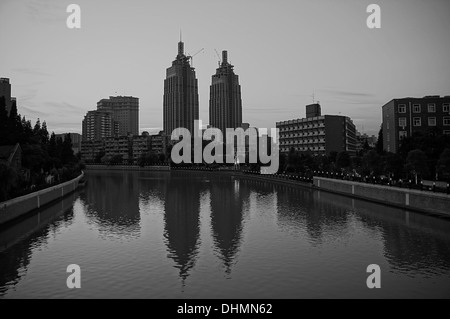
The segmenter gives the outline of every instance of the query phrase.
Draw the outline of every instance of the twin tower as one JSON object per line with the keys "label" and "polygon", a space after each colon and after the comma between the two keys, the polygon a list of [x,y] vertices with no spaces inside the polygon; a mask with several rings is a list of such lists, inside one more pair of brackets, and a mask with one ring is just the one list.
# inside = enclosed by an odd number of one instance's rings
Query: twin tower
{"label": "twin tower", "polygon": [[[165,134],[170,136],[175,128],[186,128],[192,133],[199,128],[194,128],[194,121],[199,119],[199,111],[198,82],[195,74],[195,70],[190,63],[191,57],[184,54],[184,43],[180,41],[178,44],[178,55],[166,72],[166,78],[164,82],[163,111],[163,129]],[[242,122],[242,112],[241,89],[239,83],[238,75],[234,73],[233,66],[228,62],[227,51],[223,51],[221,63],[212,77],[212,83],[210,87],[209,118],[209,123],[211,127],[218,128],[225,134],[227,128],[236,128],[241,126]]]}

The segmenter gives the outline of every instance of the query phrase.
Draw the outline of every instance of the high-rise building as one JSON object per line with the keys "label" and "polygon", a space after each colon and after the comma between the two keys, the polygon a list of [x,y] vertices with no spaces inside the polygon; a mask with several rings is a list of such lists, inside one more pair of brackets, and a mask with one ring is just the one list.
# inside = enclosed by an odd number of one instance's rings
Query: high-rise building
{"label": "high-rise building", "polygon": [[195,74],[195,70],[189,63],[190,58],[184,54],[184,44],[181,40],[178,44],[178,54],[173,62],[171,67],[167,68],[166,73],[166,78],[164,82],[163,109],[163,129],[165,134],[170,136],[175,128],[187,128],[193,135],[194,129],[194,121],[199,119],[198,81]]}
{"label": "high-rise building", "polygon": [[211,126],[220,129],[225,136],[226,129],[231,128],[235,129],[242,124],[242,111],[241,88],[238,75],[234,74],[234,66],[229,63],[228,60],[227,51],[222,51],[222,61],[216,72],[212,77],[212,83],[210,87],[209,121]]}
{"label": "high-rise building", "polygon": [[11,93],[11,86],[9,78],[0,78],[0,97],[4,97],[5,99],[6,108],[8,116],[9,116],[11,109],[12,104]]}
{"label": "high-rise building", "polygon": [[280,152],[287,154],[292,148],[297,151],[304,152],[310,152],[315,155],[328,155],[332,152],[341,152],[345,151],[352,155],[356,155],[356,128],[351,119],[345,116],[329,115],[321,115],[320,106],[315,108],[314,112],[309,112],[314,107],[308,106],[306,112],[310,115],[318,115],[301,119],[297,119],[275,123],[279,130]]}
{"label": "high-rise building", "polygon": [[130,134],[135,135],[139,135],[139,99],[135,97],[129,96],[115,96],[117,97],[110,96],[109,99],[104,99],[100,100],[97,104],[97,110],[111,113],[113,121],[118,124],[118,136],[126,136]]}
{"label": "high-rise building", "polygon": [[441,97],[439,96],[427,96],[423,98],[412,98],[394,99],[387,103],[382,108],[382,112],[383,122],[382,126],[383,130],[383,149],[389,152],[397,153],[402,139],[406,137],[410,137],[416,132],[420,132],[424,133],[431,129],[441,133],[450,135],[450,96]]}
{"label": "high-rise building", "polygon": [[99,141],[105,138],[115,136],[115,128],[117,129],[117,126],[115,126],[112,116],[111,112],[104,112],[95,110],[93,111],[88,111],[84,118],[82,122],[82,141]]}

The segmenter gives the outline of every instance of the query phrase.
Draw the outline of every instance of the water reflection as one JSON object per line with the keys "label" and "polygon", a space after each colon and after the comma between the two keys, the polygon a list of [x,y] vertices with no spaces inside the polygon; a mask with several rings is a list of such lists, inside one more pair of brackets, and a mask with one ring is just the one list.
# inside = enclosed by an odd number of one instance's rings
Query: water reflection
{"label": "water reflection", "polygon": [[0,230],[0,297],[69,297],[65,284],[65,266],[75,261],[83,265],[87,279],[85,287],[77,292],[80,297],[116,297],[118,291],[125,297],[149,297],[223,298],[252,296],[256,298],[293,297],[371,297],[364,284],[367,262],[380,263],[386,275],[381,297],[450,297],[450,221],[332,194],[240,177],[194,172],[99,172],[88,173],[88,184],[85,189],[26,219]]}
{"label": "water reflection", "polygon": [[214,178],[214,182],[211,187],[210,192],[211,224],[215,246],[224,265],[226,274],[230,274],[242,241],[243,221],[243,212],[244,202],[248,201],[250,192],[247,187],[240,187],[240,180],[238,179],[231,181],[229,176],[219,177]]}
{"label": "water reflection", "polygon": [[189,276],[189,271],[194,267],[198,253],[200,228],[199,224],[200,202],[200,197],[202,185],[202,180],[191,174],[186,175],[181,172],[172,173],[172,177],[164,186],[164,224],[164,235],[169,254],[168,257],[174,260],[176,269],[179,269],[179,275],[184,284],[185,279]]}
{"label": "water reflection", "polygon": [[94,175],[88,174],[87,179],[87,185],[88,191],[82,193],[81,198],[87,208],[86,214],[90,221],[97,225],[102,236],[115,236],[132,238],[140,235],[140,224],[139,197],[140,193],[137,176],[135,172],[116,172],[99,172]]}
{"label": "water reflection", "polygon": [[73,205],[76,198],[76,193],[72,193],[59,202],[54,203],[46,206],[40,210],[18,221],[0,228],[0,296],[3,296],[10,287],[14,287],[26,273],[31,259],[33,250],[36,248],[46,244],[50,236],[62,228],[69,227],[73,221]]}

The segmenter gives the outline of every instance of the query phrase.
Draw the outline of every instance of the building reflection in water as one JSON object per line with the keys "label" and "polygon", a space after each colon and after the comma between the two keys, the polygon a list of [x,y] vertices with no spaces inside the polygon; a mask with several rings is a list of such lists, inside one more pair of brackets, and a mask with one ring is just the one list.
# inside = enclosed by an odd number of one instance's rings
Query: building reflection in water
{"label": "building reflection in water", "polygon": [[113,172],[102,172],[91,175],[87,174],[87,188],[86,192],[82,193],[81,198],[84,202],[87,208],[86,216],[99,227],[100,233],[104,236],[116,236],[128,238],[136,237],[140,235],[140,221],[139,198],[140,192],[138,183],[139,181],[137,172]]}
{"label": "building reflection in water", "polygon": [[244,203],[248,202],[250,193],[248,187],[240,187],[241,180],[230,181],[230,176],[216,176],[210,188],[211,225],[215,247],[218,254],[224,265],[226,274],[231,274],[232,265],[236,262],[236,258],[242,241],[243,221],[243,215]]}
{"label": "building reflection in water", "polygon": [[[420,275],[429,276],[429,270],[431,266],[437,271],[444,273],[450,268],[450,249],[446,243],[450,235],[447,231],[450,226],[450,221],[392,207],[325,192],[286,186],[276,186],[278,199],[278,224],[284,229],[294,233],[305,227],[312,244],[319,244],[324,240],[334,240],[341,239],[350,233],[349,229],[353,227],[363,227],[369,230],[373,237],[381,240],[384,247],[383,253],[386,259],[392,267],[390,271],[408,274],[410,276]],[[432,260],[433,265],[429,265]]]}
{"label": "building reflection in water", "polygon": [[53,204],[46,206],[40,211],[31,214],[25,218],[0,228],[0,297],[11,287],[15,286],[26,273],[34,249],[41,246],[47,242],[48,238],[51,234],[56,232],[61,228],[69,227],[73,220],[74,213],[73,208],[74,202],[78,196],[77,192],[68,195],[61,200]]}
{"label": "building reflection in water", "polygon": [[175,268],[179,269],[179,275],[183,283],[189,275],[190,270],[194,267],[198,253],[200,241],[199,237],[200,229],[199,219],[200,209],[200,195],[203,187],[201,178],[197,178],[195,174],[183,172],[171,172],[171,177],[165,185],[164,210],[164,235],[169,257],[175,262]]}

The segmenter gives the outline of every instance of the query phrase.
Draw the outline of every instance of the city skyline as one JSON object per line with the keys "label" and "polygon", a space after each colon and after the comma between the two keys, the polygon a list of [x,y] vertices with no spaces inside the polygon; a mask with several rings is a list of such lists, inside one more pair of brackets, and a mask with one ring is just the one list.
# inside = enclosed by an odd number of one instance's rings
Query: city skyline
{"label": "city skyline", "polygon": [[94,108],[98,99],[104,96],[131,95],[140,98],[140,116],[139,133],[145,130],[155,133],[162,129],[163,81],[168,59],[172,59],[174,44],[178,39],[179,30],[183,29],[183,41],[187,43],[186,52],[192,54],[205,47],[205,51],[195,57],[194,65],[199,83],[199,118],[208,125],[209,81],[218,64],[215,49],[233,52],[233,62],[241,78],[243,119],[255,127],[274,127],[276,121],[304,117],[304,106],[318,100],[325,114],[348,115],[362,133],[376,134],[381,124],[381,107],[394,97],[422,97],[426,95],[448,95],[448,83],[450,47],[445,35],[450,26],[447,15],[449,3],[438,0],[425,3],[418,1],[378,2],[382,11],[382,29],[370,30],[366,25],[368,1],[351,1],[343,3],[302,1],[294,2],[286,1],[283,6],[275,2],[230,2],[218,12],[218,3],[199,1],[192,3],[160,3],[104,1],[93,3],[78,1],[82,11],[82,29],[73,31],[66,27],[66,8],[69,2],[4,0],[0,5],[0,38],[10,49],[3,52],[0,61],[1,76],[12,80],[12,96],[17,97],[19,112],[34,122],[38,118],[47,122],[51,132],[81,132],[81,121],[86,112]]}

